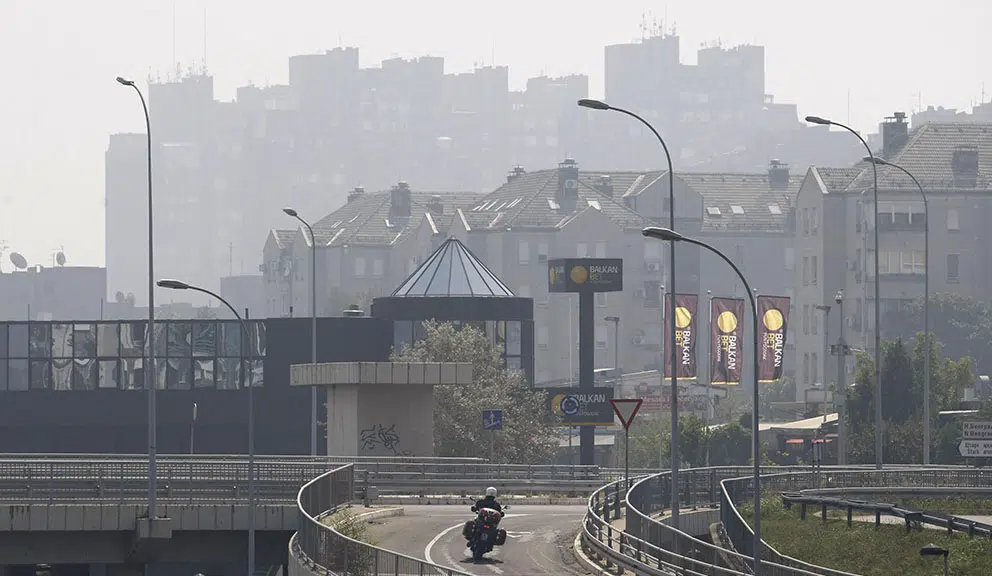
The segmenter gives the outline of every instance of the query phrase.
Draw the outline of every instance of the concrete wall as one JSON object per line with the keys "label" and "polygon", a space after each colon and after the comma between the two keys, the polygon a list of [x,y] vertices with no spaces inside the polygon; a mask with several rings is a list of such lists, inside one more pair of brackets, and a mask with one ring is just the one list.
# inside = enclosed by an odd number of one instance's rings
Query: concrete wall
{"label": "concrete wall", "polygon": [[327,440],[328,453],[344,455],[381,456],[411,456],[424,457],[433,456],[433,412],[434,406],[433,387],[421,385],[364,385],[359,394],[359,385],[335,385],[327,387],[327,414],[330,430]]}

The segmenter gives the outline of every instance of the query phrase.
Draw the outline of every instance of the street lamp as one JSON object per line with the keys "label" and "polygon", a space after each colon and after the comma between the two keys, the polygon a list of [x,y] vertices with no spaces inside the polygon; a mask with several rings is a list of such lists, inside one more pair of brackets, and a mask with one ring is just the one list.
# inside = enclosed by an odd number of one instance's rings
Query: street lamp
{"label": "street lamp", "polygon": [[908,170],[900,165],[893,163],[881,158],[867,157],[863,159],[877,165],[892,167],[902,172],[910,178],[917,188],[923,200],[925,225],[924,230],[924,302],[923,306],[924,318],[924,346],[925,350],[924,369],[924,465],[930,465],[930,443],[931,433],[930,410],[931,381],[930,370],[930,349],[929,296],[929,266],[930,262],[929,241],[929,215],[927,194],[918,179]]}
{"label": "street lamp", "polygon": [[[672,509],[670,525],[676,530],[679,526],[679,496],[680,492],[679,473],[680,464],[679,451],[678,406],[678,383],[677,372],[678,358],[675,323],[676,312],[676,301],[675,270],[676,266],[675,243],[674,239],[670,244],[668,283],[667,289],[670,296],[669,316],[668,321],[672,325],[669,341],[671,364],[671,483],[672,487],[671,502]],[[613,111],[632,117],[650,130],[659,142],[665,154],[668,168],[668,192],[669,224],[668,229],[674,232],[675,228],[674,204],[675,200],[674,185],[674,171],[672,158],[666,143],[657,130],[646,120],[632,111],[610,105],[599,100],[585,98],[578,100],[578,106],[594,110]],[[663,386],[664,372],[664,362],[662,363],[661,377]],[[660,213],[664,212],[664,204]]]}
{"label": "street lamp", "polygon": [[[313,229],[309,223],[299,215],[297,211],[289,206],[282,210],[287,215],[296,219],[306,227],[309,233],[311,242],[311,349],[311,363],[317,365],[317,337],[316,280],[317,276],[316,261],[317,247]],[[318,387],[311,387],[311,411],[310,452],[311,456],[318,456],[318,408],[319,400]]]}
{"label": "street lamp", "polygon": [[866,150],[872,167],[873,177],[873,224],[875,257],[873,265],[874,269],[874,304],[875,354],[874,361],[876,390],[875,399],[875,435],[876,469],[883,469],[883,435],[882,428],[883,424],[881,399],[882,395],[881,380],[881,364],[882,360],[881,339],[881,310],[879,266],[879,261],[878,192],[877,163],[869,145],[857,131],[843,124],[816,116],[808,116],[804,119],[810,123],[841,128],[853,134],[862,144]]}
{"label": "street lamp", "polygon": [[148,474],[148,513],[149,521],[153,521],[157,517],[157,422],[155,352],[155,335],[154,264],[152,153],[152,143],[150,118],[146,101],[142,92],[133,81],[119,76],[115,80],[123,86],[133,88],[139,97],[145,118],[146,128],[148,229],[148,321],[146,333],[146,340],[148,347],[147,358],[148,364],[145,368],[145,380],[148,397],[147,409],[148,415]]}
{"label": "street lamp", "polygon": [[[249,375],[248,384],[248,489],[249,512],[248,541],[248,575],[255,575],[255,480],[254,407],[254,385]],[[250,340],[250,333],[246,322],[234,307],[225,299],[212,291],[177,280],[171,279],[162,279],[157,282],[158,287],[176,290],[190,290],[202,293],[215,298],[225,305],[234,315],[240,324],[242,330],[241,349],[241,384],[243,385],[246,371],[245,360],[245,347]],[[247,372],[251,374],[250,365]]]}
{"label": "street lamp", "polygon": [[615,345],[614,356],[614,364],[615,382],[620,382],[622,376],[620,371],[619,356],[620,341],[619,340],[619,325],[621,320],[619,316],[606,316],[603,321],[614,323],[614,330],[615,336],[614,341]]}
{"label": "street lamp", "polygon": [[948,566],[949,550],[944,548],[939,547],[933,544],[929,544],[920,549],[920,556],[943,556],[944,576],[948,576]]}
{"label": "street lamp", "polygon": [[761,550],[760,523],[760,510],[761,498],[759,424],[759,373],[758,369],[759,359],[759,341],[758,314],[755,294],[741,270],[727,255],[705,242],[682,235],[670,229],[649,227],[642,230],[642,234],[646,237],[671,242],[685,242],[702,248],[718,256],[731,267],[743,284],[751,307],[752,314],[753,346],[753,403],[752,426],[753,474],[753,504],[754,510],[753,531],[754,535],[753,548],[753,574],[760,574]]}

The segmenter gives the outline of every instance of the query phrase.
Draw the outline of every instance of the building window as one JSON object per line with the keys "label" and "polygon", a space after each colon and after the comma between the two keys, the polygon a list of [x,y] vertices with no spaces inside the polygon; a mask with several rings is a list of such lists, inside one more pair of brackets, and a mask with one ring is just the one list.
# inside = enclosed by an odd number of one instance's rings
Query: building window
{"label": "building window", "polygon": [[645,307],[653,308],[657,308],[661,306],[661,284],[657,281],[646,281],[644,284],[644,303]]}
{"label": "building window", "polygon": [[803,235],[808,236],[810,231],[809,212],[808,208],[803,208],[802,215],[803,224],[802,222],[803,229]]}
{"label": "building window", "polygon": [[855,231],[858,233],[862,232],[863,210],[863,206],[860,200],[856,202],[855,219]]}
{"label": "building window", "polygon": [[812,207],[811,210],[810,224],[811,228],[811,235],[816,236],[818,233],[818,212],[816,207]]}
{"label": "building window", "polygon": [[543,349],[547,349],[549,342],[549,330],[548,326],[539,326],[537,332],[537,342],[538,348]]}
{"label": "building window", "polygon": [[789,271],[794,270],[795,250],[793,247],[786,247],[785,252],[785,269]]}
{"label": "building window", "polygon": [[960,231],[959,212],[957,209],[948,209],[946,217],[947,231]]}
{"label": "building window", "polygon": [[811,331],[813,335],[818,335],[818,319],[819,315],[816,313],[820,310],[813,308],[811,311]]}
{"label": "building window", "polygon": [[[595,246],[595,258],[607,258],[607,242],[597,242]],[[658,244],[656,241],[654,244]]]}
{"label": "building window", "polygon": [[356,257],[354,260],[355,276],[361,278],[366,275],[366,260],[362,257]]}
{"label": "building window", "polygon": [[373,277],[380,278],[384,276],[384,260],[380,259],[373,260],[372,273]]}
{"label": "building window", "polygon": [[530,251],[528,243],[525,241],[520,241],[518,245],[518,263],[521,265],[528,265],[530,258]]}
{"label": "building window", "polygon": [[576,257],[580,258],[584,258],[588,257],[588,247],[586,243],[578,243],[576,246]]}
{"label": "building window", "polygon": [[809,304],[803,306],[803,311],[802,324],[803,334],[808,336],[809,332],[810,313]]}
{"label": "building window", "polygon": [[811,355],[811,373],[813,383],[817,383],[819,378],[818,359],[818,354],[814,351]]}
{"label": "building window", "polygon": [[802,262],[802,284],[805,286],[809,284],[809,258],[806,256],[804,256]]}
{"label": "building window", "polygon": [[595,344],[597,349],[603,350],[608,348],[608,327],[602,324],[598,324],[595,329]]}
{"label": "building window", "polygon": [[960,283],[960,272],[959,268],[960,264],[960,254],[948,254],[946,259],[947,271],[947,283]]}
{"label": "building window", "polygon": [[596,305],[600,307],[607,307],[607,293],[603,292],[596,292]]}
{"label": "building window", "polygon": [[805,385],[809,385],[810,367],[810,360],[809,353],[804,353],[803,360],[803,382]]}
{"label": "building window", "polygon": [[543,262],[547,261],[549,252],[549,247],[547,243],[543,242],[538,244],[538,249],[537,247],[538,255],[538,261]]}
{"label": "building window", "polygon": [[818,282],[818,256],[812,256],[811,265],[811,284],[816,286]]}

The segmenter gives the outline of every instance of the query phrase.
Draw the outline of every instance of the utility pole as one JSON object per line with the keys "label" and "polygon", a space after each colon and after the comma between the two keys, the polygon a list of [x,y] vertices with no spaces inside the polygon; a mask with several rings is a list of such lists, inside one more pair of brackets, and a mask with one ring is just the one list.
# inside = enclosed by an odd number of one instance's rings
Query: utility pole
{"label": "utility pole", "polygon": [[838,465],[846,465],[846,446],[847,442],[846,417],[847,386],[846,379],[846,357],[852,353],[849,346],[845,344],[844,335],[844,291],[840,290],[836,293],[835,302],[838,306],[839,320],[839,331],[837,344],[830,347],[830,353],[838,357],[837,370],[837,389],[834,393],[838,395],[840,401],[837,401],[838,413]]}

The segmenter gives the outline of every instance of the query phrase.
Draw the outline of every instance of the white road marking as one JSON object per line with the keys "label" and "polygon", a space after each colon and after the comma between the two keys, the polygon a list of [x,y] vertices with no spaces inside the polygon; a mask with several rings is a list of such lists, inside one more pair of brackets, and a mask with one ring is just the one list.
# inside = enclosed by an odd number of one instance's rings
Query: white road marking
{"label": "white road marking", "polygon": [[[434,537],[426,546],[424,552],[424,557],[430,564],[438,564],[433,559],[431,553],[433,548],[438,544],[440,540],[453,531],[462,527],[465,523],[459,523],[443,530]],[[454,566],[455,562],[446,549],[441,553],[445,556],[444,560],[448,563],[447,567],[463,570],[465,568],[458,568]],[[506,514],[503,518],[521,517],[528,516],[531,514]],[[486,566],[490,566],[496,574],[501,574],[502,570],[490,564]]]}

